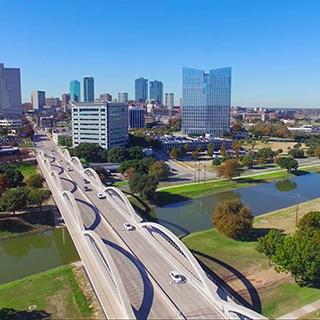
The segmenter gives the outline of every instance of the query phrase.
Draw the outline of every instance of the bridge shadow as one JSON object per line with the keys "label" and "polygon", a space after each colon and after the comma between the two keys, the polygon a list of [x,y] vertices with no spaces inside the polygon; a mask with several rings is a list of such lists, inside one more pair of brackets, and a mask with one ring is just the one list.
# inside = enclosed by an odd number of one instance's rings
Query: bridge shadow
{"label": "bridge shadow", "polygon": [[89,203],[78,198],[75,198],[76,202],[79,202],[89,208],[94,212],[95,217],[93,223],[89,226],[87,227],[86,225],[85,228],[87,230],[93,230],[98,226],[101,221],[101,216],[99,211],[96,207]]}
{"label": "bridge shadow", "polygon": [[63,167],[59,166],[60,165],[51,164],[51,166],[56,168],[60,170],[58,171],[57,171],[60,176],[64,171]]}
{"label": "bridge shadow", "polygon": [[70,192],[73,193],[77,190],[77,184],[73,181],[69,179],[65,178],[61,178],[61,180],[63,180],[71,184],[72,186],[72,190],[71,188]]}
{"label": "bridge shadow", "polygon": [[[194,250],[190,250],[196,257],[201,266],[207,274],[209,274],[214,280],[217,285],[222,287],[244,306],[252,309],[261,314],[262,307],[260,298],[258,293],[256,289],[253,285],[243,274],[233,267],[226,263],[214,257],[198,251]],[[223,267],[236,276],[238,280],[242,282],[242,283],[246,289],[250,296],[251,304],[241,295],[236,291],[229,285],[218,275],[212,270],[202,261],[197,257],[202,257],[211,261]],[[220,292],[224,295],[226,293]]]}
{"label": "bridge shadow", "polygon": [[139,272],[143,282],[143,299],[139,309],[136,309],[132,306],[134,312],[137,319],[148,319],[149,314],[153,303],[154,293],[154,289],[144,266],[137,258],[125,249],[110,241],[102,238],[102,241],[107,245],[118,251],[131,261]]}

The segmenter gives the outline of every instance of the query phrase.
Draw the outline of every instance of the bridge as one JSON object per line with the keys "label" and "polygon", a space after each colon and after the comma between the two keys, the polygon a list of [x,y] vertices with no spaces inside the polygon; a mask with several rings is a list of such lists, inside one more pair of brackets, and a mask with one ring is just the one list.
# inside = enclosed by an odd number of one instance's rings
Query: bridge
{"label": "bridge", "polygon": [[[37,161],[58,207],[81,259],[91,284],[107,318],[134,319],[171,319],[175,318],[190,319],[210,319],[214,318],[229,319],[266,319],[261,315],[233,301],[232,297],[210,280],[195,258],[181,240],[166,228],[159,224],[145,221],[137,214],[127,197],[117,188],[104,186],[95,170],[83,167],[78,157],[71,157],[68,150],[57,148],[44,134],[36,137]],[[168,275],[173,270],[185,276],[186,282],[176,285]],[[124,223],[129,223],[135,228],[131,232],[124,228]],[[88,181],[89,191],[84,191],[84,179]],[[104,200],[97,197],[99,191],[105,195]]]}

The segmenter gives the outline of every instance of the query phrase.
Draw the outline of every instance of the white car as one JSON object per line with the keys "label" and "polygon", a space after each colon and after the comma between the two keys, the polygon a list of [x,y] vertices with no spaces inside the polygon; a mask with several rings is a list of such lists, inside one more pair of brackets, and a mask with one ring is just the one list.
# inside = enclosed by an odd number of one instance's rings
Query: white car
{"label": "white car", "polygon": [[106,196],[105,193],[101,192],[100,191],[97,195],[97,196],[99,199],[103,199],[107,197]]}
{"label": "white car", "polygon": [[135,229],[134,226],[128,223],[124,223],[123,227],[124,225],[124,227],[127,231],[131,231]]}
{"label": "white car", "polygon": [[171,271],[169,274],[171,279],[175,282],[173,283],[179,284],[183,283],[187,280],[186,279],[183,275],[178,274],[176,271]]}

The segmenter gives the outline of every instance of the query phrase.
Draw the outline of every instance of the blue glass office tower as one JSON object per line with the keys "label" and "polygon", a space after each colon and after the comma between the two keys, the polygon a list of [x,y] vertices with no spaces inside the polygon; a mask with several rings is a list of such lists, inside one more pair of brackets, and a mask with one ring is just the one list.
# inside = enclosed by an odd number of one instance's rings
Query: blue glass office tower
{"label": "blue glass office tower", "polygon": [[83,81],[84,97],[84,102],[93,102],[94,100],[94,78],[92,77],[84,77]]}
{"label": "blue glass office tower", "polygon": [[135,80],[135,100],[138,101],[146,101],[148,98],[148,80],[141,77]]}
{"label": "blue glass office tower", "polygon": [[80,92],[80,82],[77,80],[72,80],[70,83],[70,100],[75,102],[79,102],[81,101]]}
{"label": "blue glass office tower", "polygon": [[163,83],[160,81],[154,80],[156,81],[150,81],[150,92],[149,96],[150,100],[153,100],[157,102],[158,103],[162,104],[163,102]]}
{"label": "blue glass office tower", "polygon": [[231,89],[231,67],[210,70],[208,74],[202,70],[187,68],[183,68],[183,91],[182,114],[182,131],[186,134],[209,134],[216,137],[222,137],[225,132],[229,132],[230,128]]}

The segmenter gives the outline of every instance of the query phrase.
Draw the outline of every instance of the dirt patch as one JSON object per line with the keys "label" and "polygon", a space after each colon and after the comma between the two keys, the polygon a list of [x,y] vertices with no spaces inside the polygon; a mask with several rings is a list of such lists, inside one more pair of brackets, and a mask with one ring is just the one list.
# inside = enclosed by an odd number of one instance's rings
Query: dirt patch
{"label": "dirt patch", "polygon": [[66,286],[65,286],[55,294],[51,295],[49,299],[47,301],[47,306],[46,311],[50,314],[54,315],[55,318],[59,318],[61,319],[65,318],[66,314],[68,314],[68,305],[66,301],[66,296],[68,292],[70,289]]}
{"label": "dirt patch", "polygon": [[92,319],[105,319],[105,315],[95,294],[88,278],[83,267],[83,266],[78,263],[74,263],[76,264],[73,264],[73,272],[76,280],[81,290],[88,301],[89,301],[90,307],[92,311]]}

